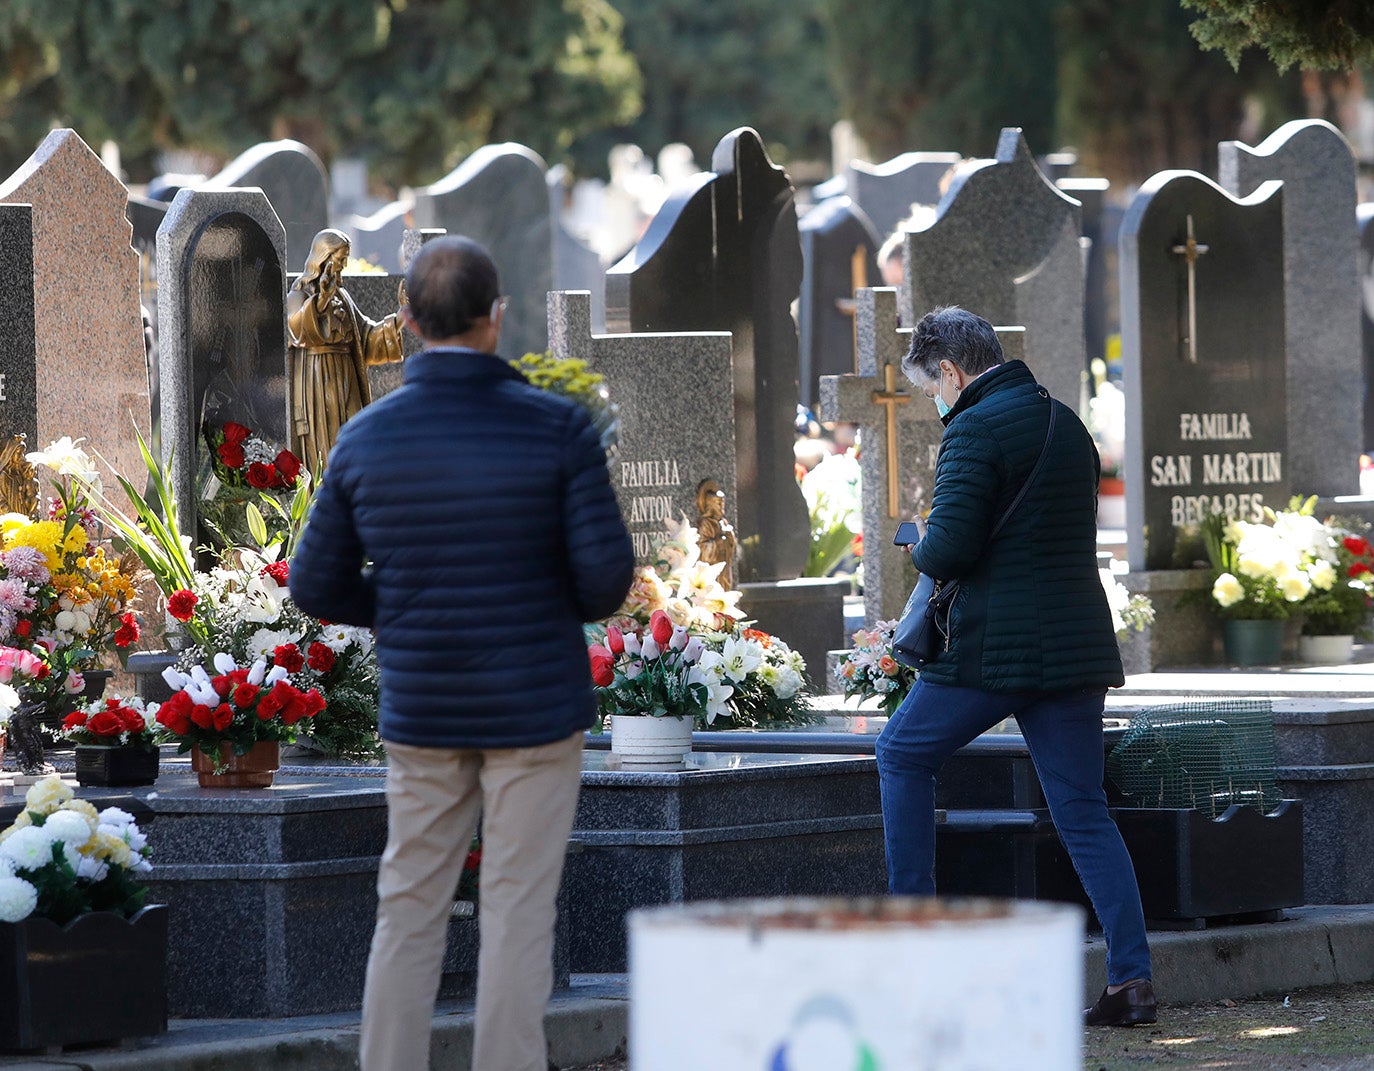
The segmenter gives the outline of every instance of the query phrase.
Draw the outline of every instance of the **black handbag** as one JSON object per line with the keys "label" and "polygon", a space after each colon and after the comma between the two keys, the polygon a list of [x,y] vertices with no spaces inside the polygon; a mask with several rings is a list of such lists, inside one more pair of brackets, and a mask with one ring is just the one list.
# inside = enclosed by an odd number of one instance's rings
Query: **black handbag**
{"label": "black handbag", "polygon": [[[950,639],[950,614],[960,586],[958,579],[939,581],[922,572],[908,600],[894,632],[892,656],[896,661],[912,669],[918,669],[948,648]],[[1051,399],[1046,439],[1036,463],[1017,496],[1002,515],[988,537],[989,544],[1017,508],[1042,468],[1055,425],[1056,407]]]}

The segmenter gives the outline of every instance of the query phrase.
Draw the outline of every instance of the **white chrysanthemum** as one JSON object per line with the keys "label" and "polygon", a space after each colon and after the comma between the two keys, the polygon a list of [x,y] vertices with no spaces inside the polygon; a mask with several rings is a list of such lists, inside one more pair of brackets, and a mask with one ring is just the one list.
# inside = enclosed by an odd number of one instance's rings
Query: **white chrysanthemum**
{"label": "white chrysanthemum", "polygon": [[0,854],[11,860],[17,871],[36,870],[53,861],[53,837],[45,828],[31,825],[14,831],[0,846]]}
{"label": "white chrysanthemum", "polygon": [[11,877],[15,876],[15,869],[13,861],[4,855],[0,855],[0,878]]}
{"label": "white chrysanthemum", "polygon": [[26,795],[26,810],[46,815],[73,798],[73,790],[63,782],[58,775],[54,774],[43,778],[32,785]]}
{"label": "white chrysanthemum", "polygon": [[98,882],[107,876],[109,869],[109,864],[94,856],[84,855],[79,858],[75,868],[76,877],[88,879],[93,882]]}
{"label": "white chrysanthemum", "polygon": [[109,807],[99,812],[98,821],[101,826],[114,826],[121,827],[135,824],[135,817],[128,812],[114,807]]}
{"label": "white chrysanthemum", "polygon": [[9,922],[18,922],[28,917],[37,906],[37,889],[29,882],[16,876],[0,877],[0,921]]}
{"label": "white chrysanthemum", "polygon": [[72,847],[78,849],[90,839],[91,829],[85,817],[74,811],[58,810],[47,817],[42,828],[55,840],[59,840]]}
{"label": "white chrysanthemum", "polygon": [[1239,579],[1230,573],[1222,573],[1215,581],[1212,591],[1213,598],[1222,608],[1228,608],[1241,600],[1244,596],[1244,589]]}
{"label": "white chrysanthemum", "polygon": [[245,648],[247,655],[246,661],[251,662],[259,658],[271,659],[276,647],[295,643],[302,637],[287,631],[262,628],[254,632],[246,641]]}
{"label": "white chrysanthemum", "polygon": [[1308,567],[1308,574],[1313,586],[1319,590],[1328,591],[1334,586],[1337,578],[1336,570],[1330,562],[1321,559]]}
{"label": "white chrysanthemum", "polygon": [[122,840],[135,852],[140,852],[147,844],[147,836],[141,832],[136,824],[132,822],[125,824],[107,824],[102,822],[98,830],[99,833],[111,835]]}

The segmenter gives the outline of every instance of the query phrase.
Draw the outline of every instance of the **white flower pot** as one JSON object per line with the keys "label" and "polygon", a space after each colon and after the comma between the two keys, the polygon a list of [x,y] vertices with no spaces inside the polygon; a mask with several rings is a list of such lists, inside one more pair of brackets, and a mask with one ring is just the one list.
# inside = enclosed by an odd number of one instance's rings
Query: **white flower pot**
{"label": "white flower pot", "polygon": [[1352,635],[1313,635],[1302,635],[1299,639],[1299,657],[1304,663],[1320,665],[1334,665],[1343,664],[1351,660],[1354,639]]}
{"label": "white flower pot", "polygon": [[[1073,905],[1008,901],[875,898],[864,900],[785,899],[680,905],[636,911],[630,915],[630,1045],[637,1071],[701,1071],[705,1069],[913,1069],[953,1071],[975,1068],[1058,1071],[1082,1067],[1083,911]],[[709,1029],[683,1005],[683,994],[731,993],[738,999],[713,1002]]]}
{"label": "white flower pot", "polygon": [[690,717],[656,717],[644,715],[612,715],[610,719],[611,751],[621,757],[623,763],[665,765],[681,763],[691,749],[693,721]]}

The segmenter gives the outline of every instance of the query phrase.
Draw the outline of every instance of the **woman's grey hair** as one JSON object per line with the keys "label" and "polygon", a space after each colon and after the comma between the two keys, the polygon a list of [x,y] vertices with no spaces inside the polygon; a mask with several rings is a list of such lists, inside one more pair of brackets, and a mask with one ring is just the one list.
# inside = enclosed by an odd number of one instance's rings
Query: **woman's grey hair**
{"label": "woman's grey hair", "polygon": [[909,350],[902,360],[902,371],[910,378],[917,374],[929,380],[940,378],[939,362],[946,358],[970,376],[976,376],[1003,362],[1004,355],[994,329],[988,321],[957,306],[944,306],[930,310],[916,325]]}

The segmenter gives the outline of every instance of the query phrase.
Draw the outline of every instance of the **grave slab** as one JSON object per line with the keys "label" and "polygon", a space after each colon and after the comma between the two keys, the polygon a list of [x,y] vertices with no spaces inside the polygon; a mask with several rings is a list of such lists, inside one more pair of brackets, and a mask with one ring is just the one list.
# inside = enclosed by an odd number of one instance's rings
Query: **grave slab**
{"label": "grave slab", "polygon": [[286,262],[295,268],[304,265],[316,234],[329,225],[329,180],[322,163],[313,150],[301,142],[288,139],[258,144],[242,153],[202,185],[206,188],[261,188],[286,231]]}

